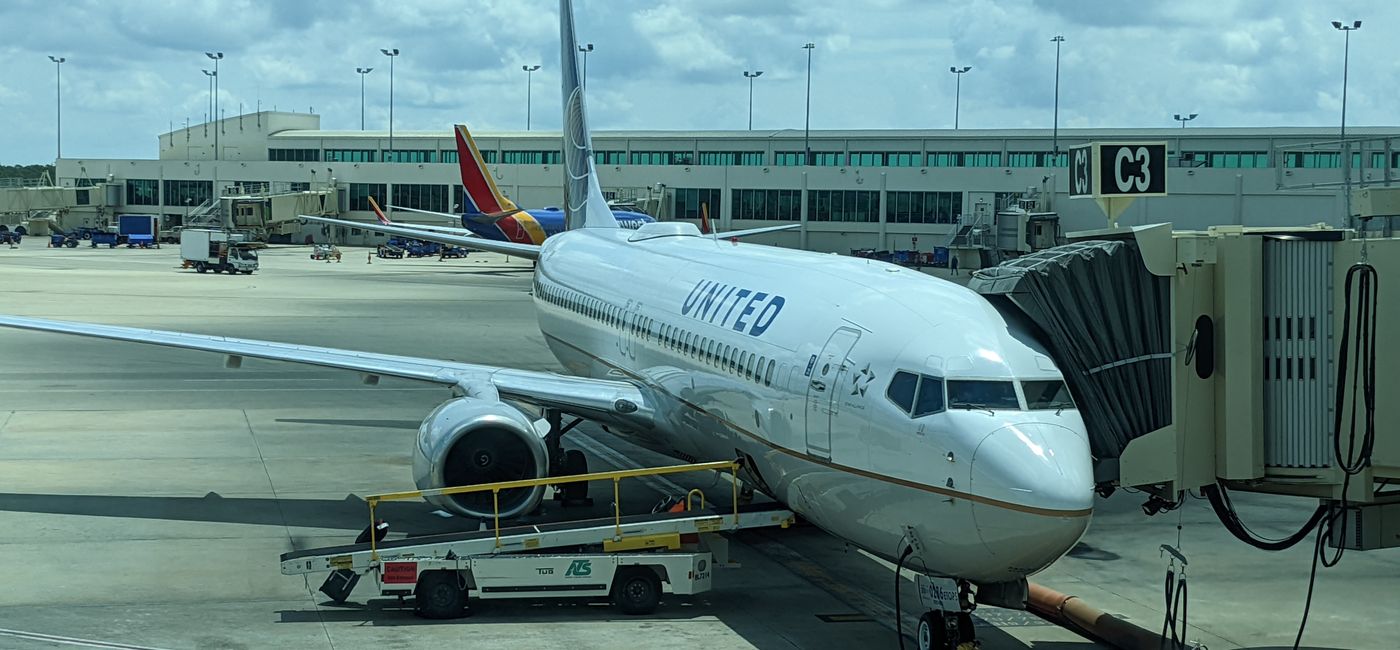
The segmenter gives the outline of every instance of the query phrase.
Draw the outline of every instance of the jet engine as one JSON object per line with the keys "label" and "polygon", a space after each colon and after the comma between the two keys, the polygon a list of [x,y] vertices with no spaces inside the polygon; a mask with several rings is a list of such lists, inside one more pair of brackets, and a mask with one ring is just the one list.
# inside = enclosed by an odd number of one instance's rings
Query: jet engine
{"label": "jet engine", "polygon": [[[549,427],[542,420],[537,424],[517,409],[499,401],[462,397],[444,402],[428,415],[420,427],[414,455],[414,479],[419,490],[538,478],[548,476],[549,456],[544,437]],[[429,502],[451,512],[478,518],[491,518],[494,512],[492,492],[481,492],[427,497]],[[500,518],[513,518],[529,512],[539,504],[544,492],[543,486],[500,491],[497,502]]]}

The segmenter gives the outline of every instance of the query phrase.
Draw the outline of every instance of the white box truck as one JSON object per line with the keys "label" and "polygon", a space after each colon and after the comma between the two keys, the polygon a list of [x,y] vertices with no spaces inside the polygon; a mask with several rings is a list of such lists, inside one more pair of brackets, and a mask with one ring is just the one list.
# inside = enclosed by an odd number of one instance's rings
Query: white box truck
{"label": "white box truck", "polygon": [[251,274],[258,269],[258,256],[251,243],[243,241],[241,236],[217,230],[197,229],[185,229],[180,232],[181,256],[183,261],[182,268],[193,268],[201,274],[207,271]]}

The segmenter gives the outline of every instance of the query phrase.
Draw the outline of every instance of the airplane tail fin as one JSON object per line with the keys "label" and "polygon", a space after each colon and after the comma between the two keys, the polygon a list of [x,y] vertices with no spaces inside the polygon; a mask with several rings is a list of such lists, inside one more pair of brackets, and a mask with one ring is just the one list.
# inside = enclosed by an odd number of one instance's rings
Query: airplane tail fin
{"label": "airplane tail fin", "polygon": [[568,0],[560,0],[561,72],[561,85],[563,101],[563,150],[565,178],[565,229],[588,228],[617,228],[618,224],[604,198],[597,180],[583,91],[577,62],[579,54],[576,39],[572,2]]}
{"label": "airplane tail fin", "polygon": [[367,199],[378,221],[383,225],[394,225],[392,221],[388,218],[377,203],[373,196],[368,196]]}
{"label": "airplane tail fin", "polygon": [[507,215],[519,211],[518,207],[501,193],[494,181],[474,140],[464,124],[455,126],[455,135],[458,153],[458,159],[466,204],[463,208],[464,212],[491,215]]}

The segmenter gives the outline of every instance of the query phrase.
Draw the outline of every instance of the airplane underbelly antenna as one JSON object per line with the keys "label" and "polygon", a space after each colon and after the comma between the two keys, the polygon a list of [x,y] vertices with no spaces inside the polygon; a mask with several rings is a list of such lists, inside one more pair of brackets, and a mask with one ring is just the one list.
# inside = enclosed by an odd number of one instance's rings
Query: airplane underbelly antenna
{"label": "airplane underbelly antenna", "polygon": [[563,147],[565,179],[565,228],[569,230],[579,228],[617,228],[618,224],[606,202],[597,181],[591,145],[591,133],[588,127],[583,89],[580,82],[572,4],[569,0],[560,0],[561,34],[561,69],[563,108]]}

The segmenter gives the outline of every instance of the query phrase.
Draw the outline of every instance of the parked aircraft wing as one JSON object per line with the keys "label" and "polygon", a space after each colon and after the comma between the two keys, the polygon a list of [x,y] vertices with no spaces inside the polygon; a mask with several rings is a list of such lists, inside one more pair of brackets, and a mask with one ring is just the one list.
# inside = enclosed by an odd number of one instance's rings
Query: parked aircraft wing
{"label": "parked aircraft wing", "polygon": [[229,355],[232,359],[230,366],[237,367],[243,357],[249,357],[355,371],[371,376],[387,376],[440,384],[464,395],[491,398],[493,392],[500,397],[557,409],[586,418],[627,425],[642,429],[650,428],[654,410],[653,399],[645,388],[626,381],[595,379],[448,361],[227,337],[1,315],[0,326],[211,352]]}
{"label": "parked aircraft wing", "polygon": [[478,250],[519,256],[531,259],[539,259],[540,247],[536,245],[497,241],[471,236],[467,236],[410,228],[400,225],[369,224],[325,217],[298,215],[300,219],[327,224],[388,233],[425,241],[430,241]]}

